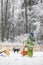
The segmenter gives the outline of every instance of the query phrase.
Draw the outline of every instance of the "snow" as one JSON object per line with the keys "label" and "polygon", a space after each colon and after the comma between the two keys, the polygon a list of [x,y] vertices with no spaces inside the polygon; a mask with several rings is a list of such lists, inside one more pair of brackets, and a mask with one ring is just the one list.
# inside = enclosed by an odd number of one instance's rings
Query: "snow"
{"label": "snow", "polygon": [[16,36],[15,38],[15,42],[19,42],[23,43],[24,42],[28,39],[29,35],[28,33],[26,34],[21,34],[20,36]]}
{"label": "snow", "polygon": [[14,44],[21,44],[25,43],[25,41],[29,38],[29,34],[28,33],[26,34],[20,34],[22,35],[15,36],[14,41],[15,42],[10,42],[10,38],[8,41],[5,39],[4,40],[6,41],[2,42],[0,41],[1,46],[2,45],[6,45],[4,44],[8,45],[11,44],[9,45]]}
{"label": "snow", "polygon": [[15,55],[13,51],[9,52],[11,53],[10,56],[5,56],[7,57],[1,56],[0,57],[0,65],[43,65],[43,52],[34,52],[33,57],[31,58],[27,56],[24,56],[24,57],[19,53],[15,53]]}

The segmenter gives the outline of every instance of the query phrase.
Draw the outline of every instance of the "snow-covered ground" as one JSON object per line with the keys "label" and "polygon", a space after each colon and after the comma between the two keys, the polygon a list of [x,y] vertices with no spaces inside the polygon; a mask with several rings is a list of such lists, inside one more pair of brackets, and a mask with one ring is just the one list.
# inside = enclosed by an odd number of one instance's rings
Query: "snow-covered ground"
{"label": "snow-covered ground", "polygon": [[9,52],[11,53],[9,57],[8,56],[4,57],[6,56],[0,56],[0,65],[43,65],[43,52],[34,52],[33,57],[31,58],[27,56],[24,56],[24,57],[19,53],[15,53],[15,55],[13,51]]}

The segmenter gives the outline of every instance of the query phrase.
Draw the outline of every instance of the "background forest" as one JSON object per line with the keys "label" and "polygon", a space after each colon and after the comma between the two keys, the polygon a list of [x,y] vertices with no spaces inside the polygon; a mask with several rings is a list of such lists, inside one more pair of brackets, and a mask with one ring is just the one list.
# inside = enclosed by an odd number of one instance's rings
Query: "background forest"
{"label": "background forest", "polygon": [[[22,39],[29,37],[29,35],[31,31],[34,32],[34,36],[36,41],[38,42],[39,44],[43,44],[43,0],[0,0],[0,41],[4,42],[4,41],[10,41],[10,42],[14,42],[14,41],[20,40],[20,38]],[[24,38],[21,38],[21,34]],[[20,37],[20,38],[19,37]]]}

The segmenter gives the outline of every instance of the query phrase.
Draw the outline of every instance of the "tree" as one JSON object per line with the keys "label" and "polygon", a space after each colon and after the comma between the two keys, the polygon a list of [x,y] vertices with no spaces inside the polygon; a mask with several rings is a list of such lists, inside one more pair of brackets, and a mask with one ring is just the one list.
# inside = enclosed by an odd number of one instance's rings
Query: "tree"
{"label": "tree", "polygon": [[27,15],[27,0],[24,0],[24,3],[23,3],[25,10],[25,24],[26,22],[25,32],[28,33],[28,26]]}
{"label": "tree", "polygon": [[27,7],[29,7],[30,12],[31,10],[32,0],[24,0],[23,5],[22,3],[22,7],[26,8],[25,9],[25,24],[26,22],[25,27],[25,32],[28,33],[28,14],[30,13],[27,13],[28,9]]}
{"label": "tree", "polygon": [[[1,0],[1,16],[2,14],[1,18],[2,16],[1,20],[2,24],[1,22],[2,26],[2,37],[1,35],[2,39],[1,39],[3,43],[5,38],[6,39],[8,40],[9,38],[9,34],[11,34],[10,30],[12,28],[12,30],[13,32],[11,32],[14,33],[14,29],[14,25],[12,25],[13,22],[14,22],[14,3],[13,5],[12,10],[12,11],[11,13],[10,11],[10,7],[11,5],[12,6],[11,4],[10,6],[10,2],[9,0],[4,0],[6,1]],[[11,14],[12,12],[12,18],[11,19]],[[13,26],[13,29],[11,26],[11,25]],[[14,0],[13,1],[13,3],[15,2],[14,1]],[[14,34],[13,36],[14,39]]]}
{"label": "tree", "polygon": [[1,28],[2,32],[1,38],[2,42],[4,41],[5,31],[4,30],[4,26],[3,15],[3,0],[1,0],[1,22],[2,30]]}
{"label": "tree", "polygon": [[9,29],[8,33],[9,32],[10,33],[9,36],[12,42],[13,40],[14,42],[14,34],[15,36],[14,32],[15,28],[14,23],[14,0],[12,0],[12,6],[11,4],[12,8],[12,13],[11,11],[12,15],[10,19],[12,18],[12,20],[10,20],[10,24],[11,22]]}
{"label": "tree", "polygon": [[6,0],[6,4],[5,11],[5,37],[6,39],[7,31],[7,20],[8,22],[7,17],[8,5],[8,0]]}

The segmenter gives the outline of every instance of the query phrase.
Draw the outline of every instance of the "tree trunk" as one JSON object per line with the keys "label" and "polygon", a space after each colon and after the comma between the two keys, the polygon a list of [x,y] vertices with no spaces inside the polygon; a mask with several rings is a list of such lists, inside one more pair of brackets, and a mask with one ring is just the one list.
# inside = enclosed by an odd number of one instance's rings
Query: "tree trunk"
{"label": "tree trunk", "polygon": [[1,39],[3,43],[4,41],[4,34],[5,30],[4,32],[4,26],[3,15],[3,0],[1,0],[1,22],[2,30],[1,28],[2,32]]}
{"label": "tree trunk", "polygon": [[25,4],[25,15],[26,27],[25,32],[28,33],[28,26],[27,15],[27,7],[26,2],[28,1],[24,0]]}
{"label": "tree trunk", "polygon": [[7,38],[7,12],[8,4],[8,0],[6,0],[6,4],[5,13],[5,38]]}

